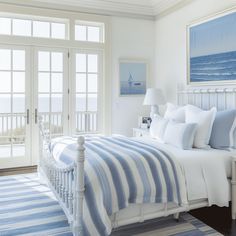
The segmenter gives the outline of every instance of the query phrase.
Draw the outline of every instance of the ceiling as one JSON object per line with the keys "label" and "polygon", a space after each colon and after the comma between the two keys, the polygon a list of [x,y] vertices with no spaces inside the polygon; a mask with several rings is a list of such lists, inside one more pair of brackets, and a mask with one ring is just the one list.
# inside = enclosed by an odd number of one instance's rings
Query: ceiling
{"label": "ceiling", "polygon": [[113,15],[123,15],[132,16],[147,17],[152,18],[157,16],[179,8],[195,0],[0,0],[0,2],[11,3],[22,5],[50,7],[54,6],[54,8],[70,9],[87,12],[99,13]]}

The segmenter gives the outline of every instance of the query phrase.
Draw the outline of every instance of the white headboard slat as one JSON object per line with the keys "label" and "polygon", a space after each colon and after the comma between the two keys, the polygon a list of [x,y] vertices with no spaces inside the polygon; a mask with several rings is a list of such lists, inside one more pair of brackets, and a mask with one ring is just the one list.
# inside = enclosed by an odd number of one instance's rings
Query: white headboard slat
{"label": "white headboard slat", "polygon": [[203,109],[209,109],[214,106],[219,110],[223,110],[236,108],[236,88],[219,88],[211,89],[213,88],[209,89],[192,89],[182,90],[178,91],[178,104],[181,105],[191,104],[199,107]]}

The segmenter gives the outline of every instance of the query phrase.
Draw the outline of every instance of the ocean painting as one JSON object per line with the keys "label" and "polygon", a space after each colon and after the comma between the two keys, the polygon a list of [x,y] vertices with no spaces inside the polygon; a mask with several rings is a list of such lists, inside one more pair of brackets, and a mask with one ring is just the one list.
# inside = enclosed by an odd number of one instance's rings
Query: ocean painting
{"label": "ocean painting", "polygon": [[204,82],[208,84],[223,82],[236,82],[236,12],[232,12],[225,15],[203,23],[189,27],[189,83],[200,83]]}
{"label": "ocean painting", "polygon": [[120,66],[119,70],[120,78],[120,94],[121,96],[130,95],[143,95],[146,93],[146,89],[147,69],[147,63],[143,62],[120,61]]}

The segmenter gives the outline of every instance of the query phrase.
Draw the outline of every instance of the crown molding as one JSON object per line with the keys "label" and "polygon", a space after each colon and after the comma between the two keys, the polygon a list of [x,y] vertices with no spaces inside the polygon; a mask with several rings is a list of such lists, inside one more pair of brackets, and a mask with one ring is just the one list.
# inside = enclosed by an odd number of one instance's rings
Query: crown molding
{"label": "crown molding", "polygon": [[181,8],[186,6],[187,5],[192,3],[197,0],[169,0],[165,2],[163,0],[162,4],[158,4],[154,7],[155,11],[155,18],[156,20],[161,18],[176,11]]}
{"label": "crown molding", "polygon": [[138,4],[123,3],[111,1],[84,0],[49,0],[51,1],[45,0],[0,0],[0,3],[8,4],[12,4],[20,6],[31,7],[37,7],[49,9],[62,10],[87,13],[102,15],[115,16],[121,16],[135,18],[142,18],[151,20],[155,20],[154,9],[150,6]]}
{"label": "crown molding", "polygon": [[118,2],[115,0],[66,0],[0,0],[0,3],[11,4],[27,7],[38,7],[44,9],[48,9],[63,10],[77,12],[87,13],[100,15],[115,16],[134,18],[138,18],[150,20],[154,20],[158,18],[163,15],[170,13],[174,10],[176,10],[186,4],[195,0],[139,0],[135,0],[129,1],[125,0],[121,0]]}

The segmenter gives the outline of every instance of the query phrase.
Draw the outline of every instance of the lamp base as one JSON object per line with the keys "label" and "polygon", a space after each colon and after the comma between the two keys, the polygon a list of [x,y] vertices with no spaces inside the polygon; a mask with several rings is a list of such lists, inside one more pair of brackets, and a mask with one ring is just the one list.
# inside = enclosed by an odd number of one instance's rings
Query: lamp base
{"label": "lamp base", "polygon": [[154,118],[155,114],[159,115],[159,109],[158,105],[152,105],[151,108],[150,116],[152,120]]}

